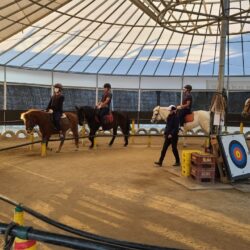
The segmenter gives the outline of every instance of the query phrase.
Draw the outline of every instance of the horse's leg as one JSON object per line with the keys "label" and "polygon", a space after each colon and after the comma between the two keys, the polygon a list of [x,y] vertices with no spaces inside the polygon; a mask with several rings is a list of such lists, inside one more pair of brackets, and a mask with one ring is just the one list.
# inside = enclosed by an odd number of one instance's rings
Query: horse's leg
{"label": "horse's leg", "polygon": [[[127,132],[124,133],[124,140],[125,140],[125,144],[124,145],[125,148],[128,145],[128,138],[129,138],[129,134],[127,134]],[[129,133],[129,132],[128,132]]]}
{"label": "horse's leg", "polygon": [[184,129],[183,134],[183,147],[187,147],[188,146],[187,142],[187,138],[185,137],[187,134],[187,130]]}
{"label": "horse's leg", "polygon": [[72,131],[75,139],[75,143],[76,149],[77,151],[79,147],[79,137],[77,128],[76,128],[72,129]]}
{"label": "horse's leg", "polygon": [[91,143],[92,144],[88,147],[92,149],[94,146],[94,138],[96,131],[91,129],[89,135],[89,139]]}
{"label": "horse's leg", "polygon": [[121,129],[124,136],[124,141],[125,141],[124,146],[125,148],[128,144],[129,132],[129,129],[125,127],[127,126],[123,124],[120,124]]}
{"label": "horse's leg", "polygon": [[117,130],[118,126],[117,125],[113,127],[113,135],[111,141],[109,142],[109,146],[113,146],[112,145],[115,139],[117,134]]}
{"label": "horse's leg", "polygon": [[51,136],[45,136],[45,138],[44,136],[42,140],[44,144],[45,142],[46,144],[46,149],[50,151],[52,151],[52,148],[49,148],[48,145],[50,137]]}
{"label": "horse's leg", "polygon": [[59,153],[61,150],[62,146],[63,146],[66,134],[66,130],[62,131],[63,136],[60,140],[60,143],[58,148],[56,152],[57,153]]}

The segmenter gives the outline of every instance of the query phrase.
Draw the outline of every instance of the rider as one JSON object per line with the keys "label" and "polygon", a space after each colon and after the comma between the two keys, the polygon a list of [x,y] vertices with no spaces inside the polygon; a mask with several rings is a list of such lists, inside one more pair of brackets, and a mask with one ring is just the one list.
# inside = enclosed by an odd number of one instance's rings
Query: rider
{"label": "rider", "polygon": [[47,107],[46,111],[53,114],[53,121],[56,129],[59,133],[59,137],[63,140],[63,136],[60,124],[60,119],[62,115],[63,111],[63,107],[64,97],[62,93],[63,88],[62,84],[58,83],[57,82],[54,86],[54,93],[51,98]]}
{"label": "rider", "polygon": [[105,83],[103,87],[104,89],[104,91],[100,103],[99,101],[96,107],[98,110],[98,115],[101,123],[103,123],[103,120],[104,116],[109,114],[110,110],[110,106],[112,98],[111,87],[112,86],[108,83]]}
{"label": "rider", "polygon": [[176,107],[179,111],[178,113],[180,121],[180,127],[182,128],[184,125],[185,116],[192,113],[191,109],[192,107],[192,94],[191,96],[192,86],[190,85],[185,85],[183,89],[183,93],[182,104]]}

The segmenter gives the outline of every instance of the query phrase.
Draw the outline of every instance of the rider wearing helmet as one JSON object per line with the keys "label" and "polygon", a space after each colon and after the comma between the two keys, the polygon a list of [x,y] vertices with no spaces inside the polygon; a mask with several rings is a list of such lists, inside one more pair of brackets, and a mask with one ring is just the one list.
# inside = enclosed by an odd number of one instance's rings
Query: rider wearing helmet
{"label": "rider wearing helmet", "polygon": [[63,107],[64,97],[62,94],[62,90],[63,90],[62,84],[58,83],[57,82],[54,86],[54,93],[51,98],[46,110],[53,115],[53,120],[56,130],[59,131],[59,135],[61,139],[63,137],[60,124],[60,119],[62,115],[63,111]]}
{"label": "rider wearing helmet", "polygon": [[190,85],[185,85],[183,89],[183,93],[182,104],[178,106],[177,107],[177,108],[179,111],[180,127],[183,127],[184,125],[184,119],[187,114],[191,114],[193,112],[191,111],[192,105],[192,94],[191,96],[192,86]]}
{"label": "rider wearing helmet", "polygon": [[108,114],[109,114],[110,110],[110,106],[112,98],[111,87],[112,86],[108,83],[105,83],[103,87],[104,89],[104,91],[101,100],[97,105],[96,108],[99,110],[98,115],[101,122],[103,122],[103,117]]}

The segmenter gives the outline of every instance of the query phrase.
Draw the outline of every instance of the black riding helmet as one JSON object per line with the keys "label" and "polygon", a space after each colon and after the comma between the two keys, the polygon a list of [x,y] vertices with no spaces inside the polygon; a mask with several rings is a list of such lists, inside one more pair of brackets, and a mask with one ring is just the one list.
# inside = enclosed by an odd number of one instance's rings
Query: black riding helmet
{"label": "black riding helmet", "polygon": [[111,89],[111,85],[109,83],[105,83],[104,85],[104,89],[105,88]]}
{"label": "black riding helmet", "polygon": [[60,90],[61,92],[63,88],[62,84],[58,83],[57,82],[54,86],[54,88],[59,88]]}
{"label": "black riding helmet", "polygon": [[192,86],[190,85],[186,85],[183,87],[189,91],[193,90],[192,89]]}

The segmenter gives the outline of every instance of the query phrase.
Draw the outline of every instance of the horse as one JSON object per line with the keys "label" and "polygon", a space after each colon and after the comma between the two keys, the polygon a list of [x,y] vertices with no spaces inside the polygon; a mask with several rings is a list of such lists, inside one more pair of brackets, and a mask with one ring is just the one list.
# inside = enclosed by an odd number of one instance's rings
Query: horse
{"label": "horse", "polygon": [[[55,129],[52,117],[52,115],[46,111],[34,109],[31,109],[21,114],[21,118],[24,122],[26,129],[27,133],[30,134],[35,126],[38,125],[41,133],[43,142],[45,142],[47,147],[48,146],[48,142],[52,134],[58,134],[59,132]],[[60,123],[63,136],[63,137],[60,141],[59,147],[58,148],[56,152],[59,153],[64,143],[65,137],[67,130],[71,129],[73,133],[75,140],[75,145],[78,150],[79,137],[78,134],[78,120],[77,115],[71,112],[65,112],[65,117],[62,117]]]}
{"label": "horse", "polygon": [[[187,132],[199,126],[201,127],[203,131],[207,134],[209,134],[210,130],[210,113],[209,111],[197,110],[199,111],[195,111],[191,114],[186,116],[185,119],[184,129],[183,133],[184,135],[188,133]],[[171,112],[167,110],[167,107],[163,107],[157,106],[153,109],[153,114],[151,119],[151,123],[155,123],[162,120],[165,121],[170,113]],[[193,119],[192,117],[193,115]]]}
{"label": "horse", "polygon": [[128,139],[130,132],[130,120],[127,114],[116,111],[112,111],[113,120],[108,122],[104,124],[101,124],[96,114],[96,109],[92,107],[88,106],[77,107],[76,105],[76,107],[79,123],[81,127],[86,119],[86,121],[90,129],[89,135],[89,139],[91,143],[90,148],[93,148],[94,144],[94,137],[96,133],[100,126],[102,126],[103,130],[108,130],[113,129],[113,135],[111,141],[109,142],[109,146],[112,146],[117,134],[118,125],[121,129],[124,136],[124,142],[125,140],[124,146],[126,147],[128,144]]}
{"label": "horse", "polygon": [[248,98],[245,102],[241,115],[244,117],[248,117],[250,114],[250,98]]}

